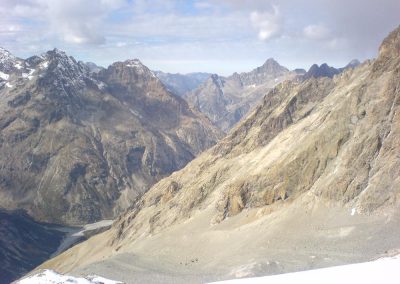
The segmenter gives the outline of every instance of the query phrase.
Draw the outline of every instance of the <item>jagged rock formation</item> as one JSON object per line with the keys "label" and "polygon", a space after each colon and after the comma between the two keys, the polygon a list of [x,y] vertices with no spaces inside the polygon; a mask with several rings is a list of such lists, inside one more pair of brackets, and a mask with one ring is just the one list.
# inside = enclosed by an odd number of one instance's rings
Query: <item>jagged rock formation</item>
{"label": "jagged rock formation", "polygon": [[360,65],[361,64],[359,60],[355,59],[351,61],[344,67],[340,68],[335,68],[330,66],[325,63],[320,66],[316,65],[318,64],[313,64],[307,72],[303,75],[303,79],[305,80],[311,78],[316,78],[325,77],[332,78],[336,75],[348,69],[351,69],[356,67]]}
{"label": "jagged rock formation", "polygon": [[142,194],[158,180],[183,167],[198,154],[215,143],[220,136],[219,131],[202,115],[189,107],[184,100],[170,93],[150,70],[136,59],[115,63],[96,74],[90,72],[86,65],[55,49],[44,54],[23,60],[17,59],[4,52],[0,72],[7,75],[0,85],[0,206],[7,209],[21,208],[27,210],[32,217],[43,221],[72,224],[92,222],[101,219],[110,219],[130,205],[133,200]]}
{"label": "jagged rock formation", "polygon": [[[134,271],[128,278],[145,279],[157,269],[164,275],[204,273],[234,277],[298,270],[371,259],[399,247],[400,145],[400,26],[382,44],[379,57],[331,78],[325,77],[293,82],[288,81],[279,85],[267,94],[260,105],[225,138],[179,171],[157,183],[125,214],[116,221],[111,230],[68,251],[42,266],[65,271],[102,271],[112,278],[124,271]],[[135,262],[128,268],[115,264]]]}
{"label": "jagged rock formation", "polygon": [[202,112],[208,116],[218,127],[224,131],[228,131],[259,102],[264,95],[273,87],[277,84],[287,79],[292,79],[297,76],[297,72],[291,72],[286,68],[278,64],[274,59],[270,58],[261,66],[248,73],[235,73],[228,77],[224,77],[214,74],[204,83],[192,92],[187,94],[185,98]]}
{"label": "jagged rock formation", "polygon": [[10,212],[0,209],[0,284],[8,284],[25,274],[50,257],[51,254],[56,250],[65,234],[54,227],[36,222],[31,217],[20,211],[16,211]]}
{"label": "jagged rock formation", "polygon": [[305,79],[314,78],[326,77],[333,78],[333,76],[339,74],[341,71],[333,67],[329,66],[325,63],[320,66],[316,64],[313,64],[304,76],[303,78]]}
{"label": "jagged rock formation", "polygon": [[200,85],[206,81],[212,74],[198,72],[185,74],[181,74],[177,73],[177,74],[166,73],[161,71],[155,71],[156,76],[160,79],[162,83],[166,86],[174,93],[182,97],[187,93],[195,89]]}

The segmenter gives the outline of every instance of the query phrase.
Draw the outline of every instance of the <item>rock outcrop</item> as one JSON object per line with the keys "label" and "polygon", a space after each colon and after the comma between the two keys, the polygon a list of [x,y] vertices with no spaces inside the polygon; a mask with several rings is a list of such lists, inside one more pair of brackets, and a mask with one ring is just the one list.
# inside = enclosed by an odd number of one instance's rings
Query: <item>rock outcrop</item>
{"label": "rock outcrop", "polygon": [[183,167],[198,154],[214,144],[221,135],[206,117],[194,110],[182,99],[170,93],[151,71],[138,60],[118,62],[97,73],[92,73],[85,64],[56,49],[41,55],[22,60],[7,56],[13,60],[2,60],[1,72],[7,75],[0,85],[0,206],[9,209],[24,209],[37,220],[67,224],[78,224],[113,218],[125,209],[158,180]]}

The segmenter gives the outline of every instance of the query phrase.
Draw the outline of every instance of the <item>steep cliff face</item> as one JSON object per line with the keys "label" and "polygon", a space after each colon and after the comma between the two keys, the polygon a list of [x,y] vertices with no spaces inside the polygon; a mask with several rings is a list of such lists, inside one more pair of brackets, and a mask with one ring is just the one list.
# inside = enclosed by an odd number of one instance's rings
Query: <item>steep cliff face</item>
{"label": "steep cliff face", "polygon": [[205,114],[223,131],[228,131],[256,105],[260,102],[263,96],[273,87],[284,80],[293,79],[298,76],[296,72],[292,72],[277,63],[274,59],[270,58],[261,66],[249,72],[235,73],[228,77],[224,77],[214,74],[204,83],[195,90],[189,93],[184,96],[188,101]]}
{"label": "steep cliff face", "polygon": [[0,206],[7,209],[24,208],[35,218],[44,221],[70,224],[91,222],[105,218],[112,218],[128,206],[158,180],[181,168],[203,150],[214,144],[220,136],[219,131],[203,116],[189,107],[185,101],[168,92],[151,71],[137,60],[131,60],[116,63],[96,74],[90,72],[86,65],[75,60],[59,50],[54,50],[40,56],[31,57],[19,64],[23,66],[16,70],[3,69],[3,73],[8,75],[0,90],[0,147],[2,154],[0,158]]}
{"label": "steep cliff face", "polygon": [[[179,254],[181,258],[197,255],[202,256],[202,265],[195,268],[215,271],[216,267],[227,269],[237,268],[236,272],[264,270],[271,274],[291,269],[329,265],[374,257],[400,245],[398,238],[400,183],[400,62],[398,28],[382,44],[379,57],[374,61],[368,61],[356,68],[347,70],[334,78],[312,78],[303,82],[285,82],[270,91],[256,109],[215,146],[192,161],[186,167],[157,183],[126,213],[115,222],[111,230],[96,238],[101,247],[89,241],[48,262],[44,267],[55,267],[64,271],[88,267],[104,267],[97,261],[109,259],[109,263],[118,263],[118,259],[143,258],[143,266],[150,261],[146,258],[152,256],[155,263],[162,258],[164,263],[175,263],[174,269],[165,265],[163,269],[179,270],[179,259],[173,253],[177,247],[185,247],[185,253]],[[265,256],[273,257],[277,262],[266,261]],[[311,254],[318,260],[317,264],[308,258]],[[245,263],[249,266],[242,268],[236,266]],[[309,264],[297,267],[297,262]]]}

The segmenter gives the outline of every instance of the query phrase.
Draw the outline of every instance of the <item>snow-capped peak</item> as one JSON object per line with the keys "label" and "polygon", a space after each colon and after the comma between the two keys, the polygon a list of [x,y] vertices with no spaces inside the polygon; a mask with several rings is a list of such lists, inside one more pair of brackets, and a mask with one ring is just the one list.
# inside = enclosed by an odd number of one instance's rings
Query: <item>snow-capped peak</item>
{"label": "snow-capped peak", "polygon": [[125,66],[130,67],[138,68],[139,66],[139,68],[144,67],[144,66],[139,59],[129,59],[131,60],[126,60],[125,62]]}
{"label": "snow-capped peak", "polygon": [[72,90],[77,90],[85,86],[85,80],[88,76],[89,72],[87,68],[83,65],[78,63],[73,57],[67,55],[65,52],[58,49],[54,49],[44,53],[40,56],[32,57],[26,60],[36,70],[29,74],[24,76],[29,79],[33,74],[37,75],[42,82],[46,82],[43,86],[50,88],[54,88],[59,95],[69,95],[73,93]]}
{"label": "snow-capped peak", "polygon": [[9,73],[13,71],[15,69],[21,69],[22,67],[18,61],[18,59],[8,51],[5,49],[0,47],[0,71],[4,72],[5,73]]}
{"label": "snow-capped peak", "polygon": [[152,77],[156,78],[156,76],[153,71],[152,71],[147,67],[138,59],[129,59],[124,62],[124,65],[129,68],[134,68],[137,73],[144,74],[148,74]]}
{"label": "snow-capped peak", "polygon": [[56,48],[49,51],[42,55],[43,60],[38,67],[41,69],[46,69],[51,68],[52,70],[60,75],[67,77],[71,79],[77,79],[83,76],[86,72],[85,67],[77,62],[72,56],[68,56],[65,52]]}
{"label": "snow-capped peak", "polygon": [[14,60],[17,58],[13,55],[7,50],[1,47],[0,48],[0,61],[7,60],[8,58],[8,60],[12,59],[10,60]]}

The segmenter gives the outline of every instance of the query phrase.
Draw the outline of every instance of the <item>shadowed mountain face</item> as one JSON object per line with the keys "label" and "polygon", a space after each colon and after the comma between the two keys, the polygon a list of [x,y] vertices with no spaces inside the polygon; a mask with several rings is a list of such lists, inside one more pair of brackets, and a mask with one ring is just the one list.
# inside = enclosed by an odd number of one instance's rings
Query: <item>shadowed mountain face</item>
{"label": "shadowed mountain face", "polygon": [[355,59],[351,61],[344,67],[338,69],[330,66],[325,63],[319,66],[316,64],[312,65],[308,71],[303,75],[303,79],[305,80],[311,78],[316,78],[325,77],[332,78],[336,75],[348,69],[350,69],[355,68],[361,64],[359,60]]}
{"label": "shadowed mountain face", "polygon": [[52,253],[56,251],[62,240],[64,233],[57,230],[54,227],[36,222],[31,217],[20,211],[12,211],[10,212],[0,209],[0,284],[7,284],[34,268],[41,263],[49,258]]}
{"label": "shadowed mountain face", "polygon": [[25,60],[18,59],[3,50],[1,58],[0,103],[0,206],[7,209],[24,208],[36,219],[49,222],[71,224],[92,222],[101,219],[110,219],[126,208],[158,180],[183,167],[199,153],[213,145],[221,135],[203,115],[189,107],[184,100],[170,93],[148,68],[136,60],[118,62],[97,73],[91,73],[86,65],[56,49],[39,56],[35,56]]}
{"label": "shadowed mountain face", "polygon": [[175,74],[167,73],[160,71],[155,71],[156,76],[160,79],[163,84],[174,93],[180,96],[184,96],[187,93],[195,89],[200,85],[206,81],[212,74],[207,73],[203,73],[197,72],[198,73],[180,74]]}
{"label": "shadowed mountain face", "polygon": [[244,116],[251,110],[272,87],[286,79],[292,79],[297,76],[297,72],[291,72],[271,58],[267,60],[263,66],[259,67],[248,73],[235,73],[228,77],[224,77],[214,74],[205,82],[195,90],[185,95],[186,99],[202,112],[208,116],[218,127],[224,131],[228,131]]}
{"label": "shadowed mountain face", "polygon": [[[369,260],[399,247],[400,163],[400,26],[383,41],[378,59],[349,69],[334,77],[313,78],[303,81],[286,81],[270,91],[254,111],[215,146],[195,159],[183,169],[158,182],[127,212],[118,219],[110,230],[46,263],[43,267],[51,267],[65,272],[100,271],[111,278],[124,272],[130,274],[126,278],[151,279],[149,275],[171,277],[175,275],[213,275],[211,279],[278,273]],[[129,269],[117,263],[130,263]],[[216,84],[225,84],[214,77]]]}
{"label": "shadowed mountain face", "polygon": [[304,79],[315,78],[326,77],[333,78],[333,76],[339,74],[340,72],[340,70],[329,66],[325,63],[320,66],[319,66],[316,64],[312,65],[308,71],[304,76]]}

